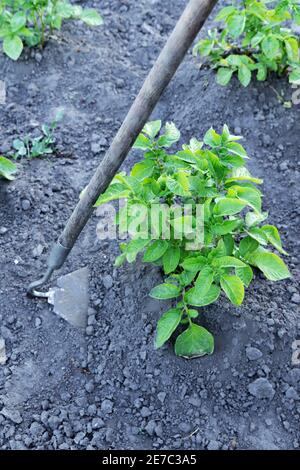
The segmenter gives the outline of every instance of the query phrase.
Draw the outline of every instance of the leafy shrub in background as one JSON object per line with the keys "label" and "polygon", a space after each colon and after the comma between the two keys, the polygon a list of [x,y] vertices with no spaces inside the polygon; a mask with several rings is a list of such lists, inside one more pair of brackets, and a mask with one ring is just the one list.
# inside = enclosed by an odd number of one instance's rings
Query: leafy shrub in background
{"label": "leafy shrub in background", "polygon": [[[210,128],[201,142],[194,138],[177,153],[167,151],[179,139],[180,133],[173,123],[166,123],[165,133],[158,137],[161,127],[161,121],[153,121],[146,125],[133,146],[144,151],[144,159],[133,167],[129,177],[123,172],[116,175],[108,189],[98,199],[96,206],[118,199],[126,199],[127,203],[118,213],[117,222],[122,232],[124,220],[133,220],[137,215],[133,210],[137,202],[147,208],[147,219],[154,204],[163,203],[171,208],[175,202],[180,205],[190,204],[193,213],[178,218],[174,215],[171,219],[170,239],[162,239],[163,225],[158,224],[158,236],[155,240],[150,230],[144,233],[138,231],[128,243],[120,243],[122,253],[116,260],[116,267],[127,261],[134,262],[139,252],[143,252],[143,261],[161,266],[166,276],[165,282],[152,288],[150,295],[157,299],[177,299],[174,307],[165,312],[158,323],[155,345],[158,349],[170,338],[179,325],[187,325],[187,329],[178,336],[175,343],[175,353],[180,356],[191,357],[213,353],[214,341],[212,334],[194,322],[199,313],[194,307],[203,307],[217,301],[222,291],[235,306],[240,306],[243,301],[245,288],[249,286],[253,276],[252,267],[259,268],[271,282],[290,277],[289,270],[279,256],[268,249],[269,245],[285,255],[276,226],[263,223],[269,214],[262,212],[261,193],[257,187],[263,181],[253,177],[245,167],[246,151],[237,141],[242,137],[232,136],[225,124],[220,135]],[[188,224],[197,241],[196,204],[201,204],[204,211],[204,243],[193,251],[186,247],[192,237],[175,238],[175,226]]]}
{"label": "leafy shrub in background", "polygon": [[47,36],[55,30],[60,30],[64,20],[81,20],[90,26],[98,26],[102,24],[103,20],[99,13],[93,9],[86,9],[77,5],[73,5],[66,0],[0,0],[0,38],[3,42],[3,50],[5,54],[13,60],[17,60],[20,56],[24,47],[24,43],[28,46],[44,45]]}
{"label": "leafy shrub in background", "polygon": [[8,180],[12,180],[14,179],[14,175],[17,171],[17,168],[15,164],[8,159],[3,156],[0,156],[0,179],[1,177]]}
{"label": "leafy shrub in background", "polygon": [[[199,41],[194,48],[194,53],[209,58],[217,72],[217,82],[221,85],[227,85],[235,73],[240,81],[245,88],[250,83],[253,72],[258,80],[262,81],[266,80],[270,70],[281,74],[288,73],[290,83],[300,83],[299,36],[293,33],[291,29],[287,27],[288,22],[294,21],[298,26],[300,22],[300,6],[298,0],[281,0],[276,2],[270,2],[263,0],[246,0],[221,9],[215,19],[222,24],[221,33],[217,28],[209,32],[208,38]],[[271,8],[266,4],[271,3]]]}

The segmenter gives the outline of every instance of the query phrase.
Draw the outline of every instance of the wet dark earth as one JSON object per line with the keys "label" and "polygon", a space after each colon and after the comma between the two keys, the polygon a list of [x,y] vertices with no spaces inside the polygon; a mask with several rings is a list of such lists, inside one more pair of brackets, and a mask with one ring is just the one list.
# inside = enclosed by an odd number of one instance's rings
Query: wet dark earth
{"label": "wet dark earth", "polygon": [[[200,138],[211,125],[219,131],[226,122],[233,132],[245,136],[244,144],[251,158],[249,166],[253,174],[264,179],[264,209],[269,211],[270,221],[279,227],[286,250],[291,255],[286,259],[294,278],[273,284],[257,274],[240,309],[232,307],[224,297],[201,312],[199,323],[208,327],[215,337],[215,354],[190,361],[175,357],[171,342],[156,352],[153,347],[156,321],[168,305],[149,298],[148,292],[161,278],[160,270],[138,263],[117,269],[112,266],[119,249],[116,241],[99,241],[96,236],[97,214],[93,216],[61,272],[66,273],[87,265],[90,273],[90,304],[87,329],[80,331],[55,315],[47,302],[26,298],[26,286],[44,270],[48,250],[61,231],[78,198],[108,146],[185,4],[183,0],[164,1],[150,0],[113,0],[78,2],[99,8],[105,19],[103,28],[89,29],[80,24],[68,24],[63,28],[64,38],[51,39],[43,51],[27,52],[16,64],[0,54],[1,80],[6,81],[7,103],[0,106],[0,153],[8,154],[14,137],[37,132],[41,124],[51,120],[59,108],[64,108],[64,118],[57,131],[57,152],[52,156],[19,163],[19,175],[13,183],[0,182],[0,338],[4,339],[7,358],[0,368],[0,449],[295,449],[300,448],[300,361],[293,349],[300,339],[299,246],[299,170],[299,104],[288,109],[283,106],[274,90],[289,101],[293,92],[285,80],[273,77],[266,83],[253,82],[246,90],[234,79],[227,88],[217,86],[213,70],[199,69],[199,62],[189,54],[155,109],[152,117],[175,122],[182,133],[182,143],[193,136]],[[132,150],[123,168],[128,170],[140,155]]]}

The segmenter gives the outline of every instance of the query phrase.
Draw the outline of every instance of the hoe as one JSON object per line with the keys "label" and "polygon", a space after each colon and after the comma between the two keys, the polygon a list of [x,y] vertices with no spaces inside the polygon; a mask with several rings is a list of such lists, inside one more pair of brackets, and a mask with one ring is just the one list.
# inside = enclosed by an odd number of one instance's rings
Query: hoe
{"label": "hoe", "polygon": [[47,298],[50,303],[54,305],[54,311],[75,326],[81,327],[85,325],[88,303],[87,284],[87,269],[83,268],[60,278],[58,282],[59,289],[50,289],[47,293],[38,290],[48,282],[53,272],[61,268],[80,234],[92,214],[95,203],[100,194],[104,192],[112,180],[148,119],[160,97],[172,78],[183,59],[187,51],[218,0],[190,0],[182,14],[168,40],[148,75],[141,89],[105,155],[95,172],[57,241],[53,246],[47,261],[47,269],[42,278],[30,284],[27,291],[30,296],[35,297]]}

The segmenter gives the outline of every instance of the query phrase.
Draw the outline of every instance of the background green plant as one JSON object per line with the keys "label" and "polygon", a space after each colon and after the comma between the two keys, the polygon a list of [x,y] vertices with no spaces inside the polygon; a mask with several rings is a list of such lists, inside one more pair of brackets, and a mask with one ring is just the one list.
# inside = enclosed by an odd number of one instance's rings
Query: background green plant
{"label": "background green plant", "polygon": [[77,5],[72,5],[68,0],[0,0],[0,38],[3,42],[3,52],[12,59],[17,60],[20,56],[24,47],[24,43],[28,46],[44,45],[46,38],[55,30],[60,30],[64,20],[81,20],[90,26],[97,26],[101,25],[103,21],[101,16],[96,10],[82,7]]}
{"label": "background green plant", "polygon": [[[231,135],[225,124],[220,135],[212,128],[207,131],[202,142],[194,138],[178,152],[168,153],[168,149],[180,139],[180,132],[173,123],[166,123],[164,134],[158,136],[161,128],[161,120],[147,123],[133,147],[145,151],[143,160],[135,165],[128,176],[123,172],[116,175],[106,192],[100,196],[96,204],[98,206],[112,200],[127,199],[127,204],[118,212],[117,223],[123,231],[124,210],[129,219],[136,216],[129,210],[138,202],[150,211],[153,204],[162,203],[172,206],[175,202],[182,205],[192,204],[193,231],[196,226],[195,213],[196,204],[204,204],[204,245],[196,251],[186,250],[187,239],[177,240],[172,230],[170,240],[152,239],[150,231],[142,236],[138,233],[127,243],[121,243],[121,255],[117,257],[115,265],[120,266],[124,261],[134,262],[139,252],[143,252],[143,261],[161,266],[166,276],[165,282],[153,288],[149,294],[156,299],[176,299],[176,305],[165,313],[158,322],[155,344],[156,348],[161,347],[181,324],[187,325],[187,329],[177,337],[175,344],[175,354],[186,357],[200,356],[213,353],[214,341],[212,334],[193,322],[199,312],[193,307],[202,307],[217,301],[222,291],[235,306],[240,306],[243,301],[245,288],[249,286],[253,276],[252,267],[259,268],[270,281],[282,280],[290,276],[289,270],[279,256],[269,250],[270,245],[285,255],[277,227],[263,223],[269,214],[262,211],[262,196],[257,186],[263,181],[250,175],[245,165],[246,151],[238,142],[241,137]],[[163,227],[158,227],[160,236]],[[174,218],[171,223],[179,222]]]}
{"label": "background green plant", "polygon": [[207,38],[199,41],[194,48],[194,53],[209,58],[217,72],[217,82],[221,85],[227,85],[235,73],[243,86],[248,86],[251,80],[252,74],[256,72],[256,78],[261,81],[267,80],[269,70],[281,74],[288,73],[290,83],[300,83],[299,37],[288,26],[292,21],[300,25],[300,6],[298,0],[284,0],[270,2],[265,0],[245,0],[221,9],[214,20],[222,23],[221,32],[217,29],[210,30]]}

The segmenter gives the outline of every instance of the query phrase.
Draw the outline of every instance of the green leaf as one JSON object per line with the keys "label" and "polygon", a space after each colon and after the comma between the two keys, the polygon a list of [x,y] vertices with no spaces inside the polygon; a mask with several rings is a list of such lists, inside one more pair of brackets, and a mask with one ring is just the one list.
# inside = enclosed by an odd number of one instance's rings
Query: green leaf
{"label": "green leaf", "polygon": [[176,176],[178,182],[183,189],[183,191],[186,193],[184,194],[189,194],[189,180],[187,174],[184,170],[179,170]]}
{"label": "green leaf", "polygon": [[267,245],[268,241],[268,239],[266,235],[262,229],[258,227],[251,227],[253,228],[249,228],[248,233],[253,239],[257,240],[259,244],[263,245]]}
{"label": "green leaf", "polygon": [[218,223],[212,226],[212,230],[215,235],[225,235],[232,232],[242,224],[242,222],[239,218],[234,220],[226,220],[221,223]]}
{"label": "green leaf", "polygon": [[234,7],[235,6],[230,5],[230,6],[225,7],[220,10],[215,18],[215,21],[219,21],[226,20],[227,17],[236,11]]}
{"label": "green leaf", "polygon": [[253,209],[259,213],[260,213],[261,209],[262,202],[261,201],[261,196],[260,192],[256,189],[255,188],[236,186],[234,186],[230,189],[234,189],[236,192],[238,197],[244,201],[247,201],[248,205],[253,208]]}
{"label": "green leaf", "polygon": [[10,21],[10,27],[12,32],[14,33],[16,32],[25,26],[26,22],[26,15],[23,11],[19,11],[13,15]]}
{"label": "green leaf", "polygon": [[134,165],[131,171],[130,175],[140,180],[142,180],[146,178],[151,176],[154,170],[154,164],[152,160],[144,160]]}
{"label": "green leaf", "polygon": [[[69,19],[73,16],[75,16],[78,11],[73,5],[68,2],[64,1],[61,1],[57,3],[56,9],[57,15],[65,19]],[[81,12],[82,14],[82,9]]]}
{"label": "green leaf", "polygon": [[173,194],[184,197],[189,195],[190,194],[188,190],[186,190],[186,185],[184,184],[182,184],[182,179],[180,180],[175,179],[170,176],[168,176],[166,181],[166,185],[167,187]]}
{"label": "green leaf", "polygon": [[126,249],[126,253],[125,251],[127,262],[131,263],[136,260],[137,254],[143,250],[149,243],[151,241],[148,239],[138,238],[132,240],[127,244]]}
{"label": "green leaf", "polygon": [[282,280],[291,277],[291,275],[287,267],[283,261],[279,256],[275,254],[270,252],[264,251],[263,252],[258,250],[257,252],[254,252],[251,258],[251,262],[253,261],[258,268],[263,272],[267,279],[274,281]]}
{"label": "green leaf", "polygon": [[249,286],[252,280],[253,276],[253,272],[250,266],[245,266],[244,268],[240,267],[236,268],[235,271],[236,275],[240,278],[244,285],[247,287]]}
{"label": "green leaf", "polygon": [[195,234],[194,224],[195,220],[194,216],[190,215],[186,215],[184,216],[176,217],[170,221],[171,224],[174,229],[174,235],[176,239],[180,239],[182,235],[187,236],[190,234],[194,233]]}
{"label": "green leaf", "polygon": [[199,312],[197,310],[193,309],[188,309],[188,314],[190,318],[197,318],[199,316]]}
{"label": "green leaf", "polygon": [[182,287],[186,287],[190,285],[194,279],[197,274],[197,272],[195,271],[190,271],[184,270],[179,276],[178,274],[178,279]]}
{"label": "green leaf", "polygon": [[98,200],[96,201],[95,206],[96,207],[113,200],[129,197],[130,193],[130,191],[127,186],[121,183],[114,183],[116,184],[111,184],[103,194],[99,196]]}
{"label": "green leaf", "polygon": [[208,291],[204,294],[200,295],[196,288],[194,287],[187,291],[184,298],[187,304],[194,306],[201,307],[208,305],[216,301],[218,298],[220,294],[220,288],[216,284],[212,284]]}
{"label": "green leaf", "polygon": [[244,166],[245,163],[243,158],[237,155],[232,154],[228,153],[227,155],[221,157],[222,163],[224,163],[236,168]]}
{"label": "green leaf", "polygon": [[180,131],[178,130],[173,122],[167,122],[165,126],[165,133],[159,138],[157,142],[160,147],[163,147],[168,148],[175,143],[180,139]]}
{"label": "green leaf", "polygon": [[239,277],[232,275],[223,274],[221,277],[220,282],[222,288],[225,293],[229,299],[233,304],[238,306],[242,304],[244,297],[244,285]]}
{"label": "green leaf", "polygon": [[214,43],[212,40],[208,39],[206,39],[199,41],[195,46],[194,50],[194,54],[197,53],[198,53],[203,56],[208,56],[212,50],[213,48]]}
{"label": "green leaf", "polygon": [[205,144],[211,147],[217,147],[221,145],[222,141],[221,135],[217,134],[213,128],[210,128],[206,133],[203,140]]}
{"label": "green leaf", "polygon": [[198,325],[192,323],[186,330],[177,337],[175,344],[175,353],[177,356],[188,357],[186,358],[199,357],[208,354],[212,354],[214,350],[214,339],[210,332],[209,332],[204,328]]}
{"label": "green leaf", "polygon": [[208,256],[208,260],[210,263],[213,259],[213,258],[225,256],[228,254],[227,251],[226,247],[225,242],[224,243],[225,236],[224,239],[220,239],[218,242],[216,247],[214,248],[210,248],[210,250]]}
{"label": "green leaf", "polygon": [[193,153],[197,152],[197,151],[202,149],[203,145],[203,142],[200,141],[193,137],[192,139],[191,137],[189,144],[189,148]]}
{"label": "green leaf", "polygon": [[267,56],[268,59],[274,59],[277,55],[279,51],[280,47],[280,44],[278,40],[274,36],[270,35],[266,37],[262,41],[261,45],[263,53]]}
{"label": "green leaf", "polygon": [[233,73],[233,70],[229,68],[225,67],[220,67],[217,72],[217,76],[216,79],[218,84],[222,86],[226,86],[230,81]]}
{"label": "green leaf", "polygon": [[262,184],[263,180],[261,179],[252,177],[248,170],[244,167],[245,168],[235,168],[232,170],[232,174],[230,178],[228,178],[225,182],[226,185],[232,183],[230,182],[239,181],[248,181],[257,184]]}
{"label": "green leaf", "polygon": [[141,133],[140,133],[135,142],[133,146],[134,149],[149,150],[147,149],[151,148],[152,144],[149,138],[148,138],[144,135]]}
{"label": "green leaf", "polygon": [[23,48],[23,43],[20,37],[16,35],[15,36],[11,36],[5,37],[4,41],[3,42],[3,50],[5,54],[13,60],[17,60],[20,56],[22,52]]}
{"label": "green leaf", "polygon": [[214,209],[214,213],[220,216],[230,215],[234,215],[242,211],[246,205],[246,202],[236,198],[231,198],[227,197],[229,198],[225,198],[218,200],[218,201],[215,205]]}
{"label": "green leaf", "polygon": [[217,268],[219,267],[223,268],[236,267],[244,267],[246,266],[245,263],[238,259],[234,257],[230,256],[225,256],[223,257],[219,257],[214,259],[212,263],[213,266]]}
{"label": "green leaf", "polygon": [[2,177],[8,180],[13,180],[14,178],[13,174],[14,175],[17,171],[17,168],[15,164],[6,158],[2,156],[0,156],[0,177]]}
{"label": "green leaf", "polygon": [[261,227],[261,229],[265,234],[269,242],[280,252],[286,255],[287,255],[287,252],[282,248],[282,244],[280,236],[278,230],[275,226],[269,225],[265,225]]}
{"label": "green leaf", "polygon": [[284,41],[288,58],[291,62],[298,62],[299,60],[299,48],[298,41],[294,38],[290,37]]}
{"label": "green leaf", "polygon": [[167,250],[169,245],[167,240],[156,240],[149,246],[145,252],[143,259],[144,262],[152,262],[156,261],[162,257],[165,253]]}
{"label": "green leaf", "polygon": [[203,256],[199,255],[200,256],[192,257],[185,259],[181,265],[184,270],[193,272],[197,272],[204,267],[207,263],[207,259]]}
{"label": "green leaf", "polygon": [[251,46],[254,48],[262,41],[265,36],[263,32],[262,31],[258,31],[255,35],[255,36],[252,37],[251,42]]}
{"label": "green leaf", "polygon": [[251,80],[251,70],[245,64],[241,64],[238,69],[238,78],[241,83],[244,87],[247,87],[249,84]]}
{"label": "green leaf", "polygon": [[205,295],[209,290],[212,284],[214,278],[214,274],[212,268],[209,266],[207,266],[202,269],[197,278],[195,282],[195,289],[194,294],[199,296],[204,297]]}
{"label": "green leaf", "polygon": [[300,68],[298,69],[296,68],[292,70],[292,71],[289,75],[289,82],[292,83],[299,85],[300,85]]}
{"label": "green leaf", "polygon": [[171,336],[176,329],[180,322],[182,314],[180,309],[173,308],[164,313],[159,320],[157,325],[157,329],[155,341],[155,348],[157,349],[161,347]]}
{"label": "green leaf", "polygon": [[237,67],[241,65],[242,61],[242,56],[235,54],[231,54],[227,57],[226,62],[227,60],[228,64],[234,67]]}
{"label": "green leaf", "polygon": [[154,139],[159,132],[161,128],[162,124],[161,120],[157,120],[155,121],[151,121],[147,123],[146,124],[144,127],[142,132],[147,135],[152,139]]}
{"label": "green leaf", "polygon": [[150,296],[156,299],[160,299],[161,300],[175,298],[179,296],[181,292],[181,288],[173,284],[165,283],[164,283],[154,287],[150,292]]}
{"label": "green leaf", "polygon": [[172,272],[174,272],[177,267],[179,263],[180,257],[180,248],[176,246],[169,246],[166,252],[164,253],[163,258],[163,265],[165,274],[169,274]]}
{"label": "green leaf", "polygon": [[249,227],[253,227],[259,223],[263,221],[268,217],[268,213],[266,212],[260,213],[248,212],[245,217],[245,221],[247,226]]}
{"label": "green leaf", "polygon": [[87,8],[89,9],[83,9],[81,14],[80,17],[81,20],[90,26],[99,26],[103,24],[103,19],[101,15],[94,9],[93,9]]}
{"label": "green leaf", "polygon": [[230,15],[227,20],[228,30],[232,37],[236,38],[240,35],[241,35],[244,30],[246,21],[246,18],[244,14],[237,14],[233,13],[235,14]]}
{"label": "green leaf", "polygon": [[115,267],[120,267],[126,260],[126,253],[124,253],[120,254],[120,255],[116,257],[114,264]]}
{"label": "green leaf", "polygon": [[241,240],[239,246],[239,251],[242,257],[245,257],[249,255],[249,254],[253,252],[257,249],[259,244],[257,240],[254,239],[249,236],[247,236]]}
{"label": "green leaf", "polygon": [[262,63],[258,63],[256,66],[257,70],[257,79],[258,81],[262,81],[266,80],[267,76],[267,72],[268,70],[266,65]]}
{"label": "green leaf", "polygon": [[237,155],[241,157],[247,157],[247,153],[243,146],[236,142],[228,142],[226,145],[226,149],[231,153]]}

